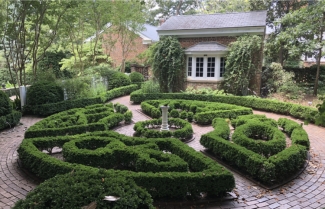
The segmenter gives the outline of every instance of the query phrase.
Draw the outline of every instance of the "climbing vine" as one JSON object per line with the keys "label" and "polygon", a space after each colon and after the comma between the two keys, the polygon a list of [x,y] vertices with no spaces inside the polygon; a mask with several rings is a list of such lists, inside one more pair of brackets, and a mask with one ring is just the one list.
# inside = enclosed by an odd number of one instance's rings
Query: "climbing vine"
{"label": "climbing vine", "polygon": [[235,42],[231,43],[229,47],[230,51],[227,57],[225,77],[224,82],[225,80],[225,88],[228,92],[233,93],[239,95],[247,95],[247,90],[249,86],[250,81],[255,75],[258,68],[257,63],[254,63],[254,60],[258,60],[257,56],[261,56],[257,52],[261,50],[262,38],[256,35],[251,36],[245,35],[238,38]]}
{"label": "climbing vine", "polygon": [[176,37],[168,36],[163,36],[158,43],[153,46],[153,50],[151,56],[153,72],[155,77],[158,81],[160,85],[161,92],[171,92],[180,91],[177,87],[178,82],[180,77],[184,62],[184,51]]}

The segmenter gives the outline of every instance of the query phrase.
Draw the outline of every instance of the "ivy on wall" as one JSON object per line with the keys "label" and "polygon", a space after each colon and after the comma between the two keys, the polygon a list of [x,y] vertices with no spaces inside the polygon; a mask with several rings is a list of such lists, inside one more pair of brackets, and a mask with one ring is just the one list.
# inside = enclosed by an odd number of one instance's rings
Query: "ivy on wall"
{"label": "ivy on wall", "polygon": [[258,52],[259,52],[261,48],[262,40],[260,36],[254,35],[253,36],[249,35],[245,35],[238,38],[235,42],[231,43],[229,47],[230,51],[228,55],[227,54],[226,71],[224,77],[225,84],[225,88],[229,93],[233,93],[239,95],[246,95],[249,85],[251,78],[253,78],[258,68],[257,63],[253,62],[258,58],[255,56],[259,56]]}
{"label": "ivy on wall", "polygon": [[158,81],[160,85],[161,92],[172,92],[179,91],[178,86],[179,80],[181,73],[181,71],[184,66],[184,51],[176,37],[170,36],[163,36],[158,43],[153,46],[153,53],[151,54],[152,60],[152,64],[153,72],[155,77]]}

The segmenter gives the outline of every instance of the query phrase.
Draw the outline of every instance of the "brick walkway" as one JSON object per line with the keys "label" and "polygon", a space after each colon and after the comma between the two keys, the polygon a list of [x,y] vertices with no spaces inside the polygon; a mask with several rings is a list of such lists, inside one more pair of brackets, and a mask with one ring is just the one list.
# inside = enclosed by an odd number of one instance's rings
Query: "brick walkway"
{"label": "brick walkway", "polygon": [[[264,189],[235,173],[236,185],[234,192],[240,196],[237,200],[226,201],[218,203],[208,204],[199,206],[198,208],[209,208],[213,209],[222,208],[292,208],[325,208],[325,128],[318,127],[314,125],[308,125],[304,127],[308,134],[311,142],[310,156],[311,155],[309,164],[306,169],[300,176],[289,183],[279,188],[269,191]],[[22,125],[12,129],[0,132],[0,158],[1,162],[0,173],[0,209],[5,208],[9,208],[19,199],[24,198],[26,194],[36,186],[36,183],[19,169],[17,162],[17,149],[23,137],[25,129],[40,120],[40,118],[32,117],[24,117],[21,121]],[[128,106],[133,112],[133,121],[135,122],[149,119],[148,117],[139,112],[140,106],[131,104],[128,95],[114,100],[112,102],[118,102]],[[198,151],[205,149],[199,143],[200,136],[212,130],[212,126],[205,126],[203,127],[193,124],[193,128],[195,135],[195,140],[187,144]],[[133,135],[133,124],[115,129],[115,131],[128,135]],[[285,116],[258,111],[254,111],[255,114],[265,114],[267,117],[277,119]],[[185,207],[178,206],[174,208],[194,208],[189,206]],[[287,117],[301,123],[302,121]]]}

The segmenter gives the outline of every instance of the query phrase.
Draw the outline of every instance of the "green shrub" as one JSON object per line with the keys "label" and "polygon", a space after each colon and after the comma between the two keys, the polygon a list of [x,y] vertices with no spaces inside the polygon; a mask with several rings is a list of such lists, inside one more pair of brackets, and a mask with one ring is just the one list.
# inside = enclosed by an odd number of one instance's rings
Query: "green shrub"
{"label": "green shrub", "polygon": [[179,116],[179,111],[175,109],[172,109],[169,114],[171,116],[169,117],[178,118]]}
{"label": "green shrub", "polygon": [[[149,193],[135,184],[134,181],[121,177],[111,176],[100,170],[98,172],[90,171],[78,171],[63,175],[59,175],[52,178],[38,186],[37,188],[28,194],[25,200],[18,201],[13,208],[15,209],[36,208],[76,208],[81,208],[88,205],[93,202],[96,203],[97,208],[113,208],[154,209],[153,202]],[[121,198],[113,204],[111,202],[103,200],[105,196],[116,196]]]}
{"label": "green shrub", "polygon": [[141,73],[137,72],[131,72],[129,75],[129,77],[131,81],[131,83],[137,83],[142,82],[144,81],[144,77]]}
{"label": "green shrub", "polygon": [[151,80],[147,81],[143,83],[142,82],[141,88],[141,92],[145,93],[146,94],[155,94],[160,93],[160,87],[158,83],[153,81],[154,80]]}
{"label": "green shrub", "polygon": [[184,120],[187,119],[188,115],[186,111],[181,111],[179,115],[180,118]]}
{"label": "green shrub", "polygon": [[12,108],[13,109],[9,98],[7,94],[4,92],[0,90],[0,116],[4,116],[12,112]]}
{"label": "green shrub", "polygon": [[30,105],[39,105],[52,103],[56,103],[64,100],[64,95],[63,90],[60,86],[55,83],[46,82],[39,82],[29,87],[29,88],[27,92],[27,104]]}
{"label": "green shrub", "polygon": [[20,112],[13,110],[11,102],[7,94],[0,90],[0,130],[7,128],[7,127],[11,127],[18,124],[22,116],[22,115]]}
{"label": "green shrub", "polygon": [[132,118],[133,116],[132,111],[129,110],[125,112],[124,115],[124,119],[125,123],[127,123],[128,124],[132,122]]}
{"label": "green shrub", "polygon": [[193,120],[194,113],[192,112],[188,112],[187,115],[187,120],[190,122],[194,121]]}
{"label": "green shrub", "polygon": [[112,74],[108,81],[108,90],[112,90],[112,89],[124,86],[127,86],[131,84],[130,78],[126,74],[119,72]]}
{"label": "green shrub", "polygon": [[319,98],[323,100],[323,103],[318,105],[317,107],[318,107],[319,114],[316,119],[316,125],[325,126],[325,97],[323,97]]}

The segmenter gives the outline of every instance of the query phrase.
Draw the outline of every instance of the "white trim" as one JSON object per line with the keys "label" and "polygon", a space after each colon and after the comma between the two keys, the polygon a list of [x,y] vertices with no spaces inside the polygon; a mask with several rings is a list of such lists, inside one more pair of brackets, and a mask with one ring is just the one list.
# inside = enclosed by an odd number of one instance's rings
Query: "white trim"
{"label": "white trim", "polygon": [[187,29],[181,30],[183,29],[175,30],[157,30],[157,32],[159,36],[168,35],[174,35],[181,38],[192,37],[201,37],[222,36],[236,36],[248,33],[251,34],[257,34],[264,35],[265,31],[265,26],[261,26],[263,27],[252,27],[232,28],[224,28],[204,29]]}
{"label": "white trim", "polygon": [[[186,71],[187,81],[196,82],[207,82],[205,81],[215,82],[224,80],[224,78],[222,77],[220,77],[220,63],[221,57],[226,57],[226,54],[221,52],[219,53],[215,52],[214,54],[209,54],[214,56],[204,56],[208,54],[204,54],[202,53],[196,54],[190,54],[186,55]],[[215,59],[215,77],[207,77],[207,66],[208,58],[210,57],[214,57]],[[203,77],[196,77],[196,58],[202,58],[203,56]],[[192,69],[191,76],[188,76],[188,58],[191,57],[192,57]]]}

